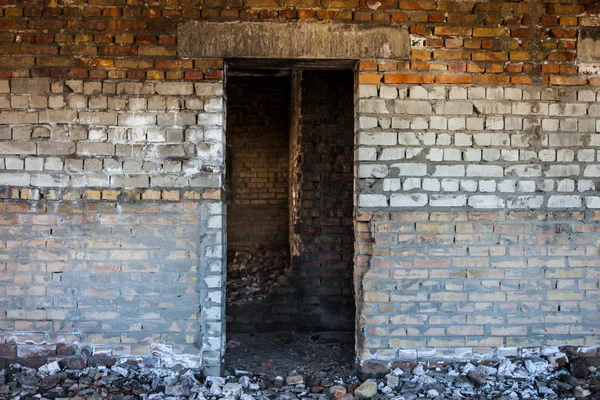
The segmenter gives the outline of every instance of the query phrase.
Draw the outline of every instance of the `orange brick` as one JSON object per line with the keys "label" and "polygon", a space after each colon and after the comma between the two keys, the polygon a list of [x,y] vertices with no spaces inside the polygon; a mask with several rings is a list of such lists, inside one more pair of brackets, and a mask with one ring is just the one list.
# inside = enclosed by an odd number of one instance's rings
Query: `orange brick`
{"label": "orange brick", "polygon": [[508,37],[510,34],[510,30],[507,28],[474,28],[473,31],[473,36],[476,37]]}
{"label": "orange brick", "polygon": [[362,71],[377,71],[377,63],[373,61],[361,61],[359,64],[359,70]]}
{"label": "orange brick", "polygon": [[359,77],[359,83],[362,84],[377,84],[381,83],[381,80],[383,76],[382,74],[360,74]]}
{"label": "orange brick", "polygon": [[438,51],[434,51],[433,58],[443,60],[468,60],[470,57],[470,53],[465,51],[457,50],[440,50]]}
{"label": "orange brick", "polygon": [[527,76],[515,76],[511,77],[511,83],[514,84],[524,85],[528,85],[532,83],[532,81],[531,77]]}
{"label": "orange brick", "polygon": [[436,83],[453,84],[467,84],[472,83],[472,76],[467,74],[452,74],[449,73],[445,74],[436,76],[435,81]]}
{"label": "orange brick", "polygon": [[419,75],[407,74],[385,74],[384,77],[384,83],[393,84],[408,84],[412,83],[413,84],[421,82],[421,78]]}
{"label": "orange brick", "polygon": [[436,26],[434,29],[434,35],[453,36],[472,36],[472,28],[467,27],[445,26]]}
{"label": "orange brick", "polygon": [[498,61],[507,60],[508,58],[507,54],[503,52],[476,52],[472,54],[472,60],[475,61]]}
{"label": "orange brick", "polygon": [[431,52],[426,50],[412,50],[411,53],[412,59],[421,60],[427,60],[431,59]]}
{"label": "orange brick", "polygon": [[530,55],[528,52],[524,51],[511,51],[509,54],[511,62],[512,61],[527,61],[531,59]]}
{"label": "orange brick", "polygon": [[473,78],[473,83],[476,84],[508,84],[510,81],[510,77],[503,75],[474,75]]}
{"label": "orange brick", "polygon": [[399,4],[399,8],[405,10],[435,10],[437,7],[435,1],[409,0],[400,0]]}

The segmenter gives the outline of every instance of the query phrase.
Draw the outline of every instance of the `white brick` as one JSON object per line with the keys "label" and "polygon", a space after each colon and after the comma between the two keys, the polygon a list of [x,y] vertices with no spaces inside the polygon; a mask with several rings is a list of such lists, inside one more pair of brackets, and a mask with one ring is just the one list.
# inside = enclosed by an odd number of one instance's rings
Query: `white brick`
{"label": "white brick", "polygon": [[0,186],[30,186],[30,175],[26,173],[12,173],[2,172],[0,175]]}
{"label": "white brick", "polygon": [[587,132],[591,133],[596,131],[596,122],[595,120],[587,119],[580,119],[578,123],[578,132]]}
{"label": "white brick", "polygon": [[421,143],[418,139],[416,133],[412,132],[399,132],[398,135],[398,144],[406,146],[413,146],[420,145]]}
{"label": "white brick", "polygon": [[445,87],[441,87],[437,86],[436,87],[432,87],[428,89],[428,98],[431,100],[442,100],[446,99],[446,91]]}
{"label": "white brick", "polygon": [[588,112],[589,115],[595,117],[600,117],[600,105],[599,103],[595,103],[595,104],[590,105]]}
{"label": "white brick", "polygon": [[449,91],[449,99],[454,100],[458,100],[467,99],[467,89],[463,87],[451,87]]}
{"label": "white brick", "polygon": [[428,150],[428,154],[426,156],[427,159],[434,162],[438,162],[443,160],[443,149],[435,148],[433,148]]}
{"label": "white brick", "polygon": [[549,145],[552,147],[576,147],[580,148],[583,147],[584,135],[576,134],[549,134]]}
{"label": "white brick", "polygon": [[562,192],[574,192],[575,190],[575,181],[571,179],[564,179],[557,182],[557,191]]}
{"label": "white brick", "polygon": [[382,178],[387,176],[389,172],[387,165],[379,164],[360,164],[358,170],[358,178]]}
{"label": "white brick", "polygon": [[158,82],[155,86],[155,91],[160,95],[174,95],[178,96],[191,95],[194,93],[194,87],[193,83],[189,82]]}
{"label": "white brick", "polygon": [[443,101],[435,104],[435,114],[454,115],[469,115],[473,114],[473,103],[465,101],[453,101],[443,102]]}
{"label": "white brick", "polygon": [[403,187],[404,191],[409,191],[415,189],[421,189],[421,179],[419,178],[406,178],[404,181]]}
{"label": "white brick", "polygon": [[14,157],[6,157],[5,160],[5,168],[8,170],[23,170],[24,168],[24,160]]}
{"label": "white brick", "polygon": [[505,200],[497,196],[491,195],[475,195],[468,198],[468,205],[473,208],[491,209],[494,208],[505,208]]}
{"label": "white brick", "polygon": [[477,133],[472,135],[476,145],[488,147],[488,146],[501,147],[509,147],[510,141],[510,135],[502,133]]}
{"label": "white brick", "polygon": [[555,181],[550,179],[547,179],[543,181],[541,185],[541,190],[544,192],[551,192],[555,191]]}
{"label": "white brick", "polygon": [[377,97],[377,87],[373,85],[359,85],[358,92],[359,99],[360,98],[366,98]]}
{"label": "white brick", "polygon": [[0,141],[0,154],[11,155],[17,155],[36,154],[36,143],[32,142],[27,142],[5,141]]}
{"label": "white brick", "polygon": [[59,158],[54,157],[50,157],[45,160],[45,163],[44,168],[47,170],[59,170],[59,171],[63,169],[63,161]]}
{"label": "white brick", "polygon": [[429,128],[431,129],[444,130],[448,129],[448,121],[445,117],[435,116],[431,116],[429,120]]}
{"label": "white brick", "polygon": [[507,176],[519,178],[526,177],[539,177],[542,175],[541,166],[539,165],[531,164],[529,165],[514,165],[506,167],[505,174]]}
{"label": "white brick", "polygon": [[29,157],[25,159],[25,170],[32,171],[39,171],[43,170],[44,160],[43,158],[35,157]]}
{"label": "white brick", "polygon": [[[586,207],[592,209],[596,209],[600,208],[600,197],[594,196],[586,196],[585,199],[585,203]],[[0,176],[0,182],[1,180],[1,174]]]}
{"label": "white brick", "polygon": [[582,200],[580,196],[572,195],[552,195],[548,200],[548,208],[580,208],[582,204]]}
{"label": "white brick", "polygon": [[592,180],[578,180],[577,183],[577,190],[580,192],[590,191],[595,190],[595,182]]}
{"label": "white brick", "polygon": [[411,147],[406,149],[406,159],[410,159],[414,158],[418,156],[422,153],[424,149],[423,148],[419,148]]}
{"label": "white brick", "polygon": [[460,183],[460,188],[462,191],[469,192],[477,192],[478,182],[474,180],[461,180]]}
{"label": "white brick", "polygon": [[456,131],[457,130],[464,130],[466,127],[466,118],[454,117],[449,119],[448,124],[448,129]]}
{"label": "white brick", "polygon": [[596,101],[596,94],[594,91],[585,89],[583,90],[579,90],[577,94],[577,97],[578,101],[588,102],[592,102]]}
{"label": "white brick", "polygon": [[[204,82],[200,83],[194,83],[195,91],[196,95],[201,96],[219,96],[219,97],[223,95],[223,83],[215,83]],[[361,87],[365,87],[365,85],[361,85]]]}
{"label": "white brick", "polygon": [[498,181],[497,187],[498,191],[510,193],[511,192],[515,192],[516,190],[517,181],[515,180],[503,180],[499,182]]}
{"label": "white brick", "polygon": [[31,174],[31,186],[48,187],[66,187],[69,183],[69,175],[47,174]]}
{"label": "white brick", "polygon": [[512,114],[517,115],[548,115],[549,108],[547,103],[533,102],[516,102],[512,104]]}
{"label": "white brick", "polygon": [[359,132],[359,145],[397,145],[397,132]]}
{"label": "white brick", "polygon": [[468,89],[468,98],[472,100],[479,99],[485,99],[485,87],[471,87],[469,88]]}
{"label": "white brick", "polygon": [[394,99],[398,98],[398,91],[396,87],[390,86],[383,86],[379,88],[379,97],[383,99]]}
{"label": "white brick", "polygon": [[412,114],[423,115],[432,113],[432,108],[431,104],[427,101],[409,100],[400,100],[395,102],[395,113],[404,114]]}
{"label": "white brick", "polygon": [[452,137],[450,134],[444,133],[438,133],[437,136],[435,144],[441,146],[448,146],[452,144]]}
{"label": "white brick", "polygon": [[441,190],[441,185],[439,180],[434,178],[424,178],[422,182],[422,189],[428,191],[436,191],[436,192]]}
{"label": "white brick", "polygon": [[505,129],[510,130],[522,130],[523,126],[523,119],[519,117],[505,117],[504,119]]}
{"label": "white brick", "polygon": [[[502,149],[501,152],[501,159],[504,161],[518,161],[519,159],[519,151],[517,150]],[[533,154],[535,158],[535,153],[533,153]]]}
{"label": "white brick", "polygon": [[497,101],[489,101],[474,101],[473,103],[475,108],[479,113],[487,115],[507,114],[511,114],[511,103],[507,102]]}
{"label": "white brick", "polygon": [[429,120],[422,117],[416,117],[411,120],[411,129],[420,130],[424,130],[428,129],[429,125]]}
{"label": "white brick", "polygon": [[561,121],[554,119],[543,119],[542,122],[542,129],[547,132],[553,132],[558,131],[559,127],[559,122]]}
{"label": "white brick", "polygon": [[357,160],[360,161],[375,161],[377,157],[377,152],[375,148],[371,148],[360,147],[357,151]]}
{"label": "white brick", "polygon": [[421,86],[414,86],[409,88],[409,97],[412,99],[428,99],[428,93],[426,89]]}
{"label": "white brick", "polygon": [[482,153],[480,149],[467,149],[465,153],[465,160],[468,161],[473,161],[478,162],[476,161],[481,161],[482,157]]}
{"label": "white brick", "polygon": [[359,207],[387,207],[388,205],[387,196],[380,194],[360,194],[358,199]]}
{"label": "white brick", "polygon": [[508,87],[506,88],[505,89],[505,99],[510,100],[521,100],[522,98],[522,90],[517,88],[514,88]]}
{"label": "white brick", "polygon": [[486,94],[486,98],[488,99],[495,100],[500,100],[504,98],[504,89],[501,87],[490,87],[492,88],[487,88]]}
{"label": "white brick", "polygon": [[492,180],[479,180],[478,185],[479,191],[482,192],[495,192],[497,186],[496,181]]}
{"label": "white brick", "polygon": [[391,124],[391,118],[383,117],[379,117],[378,119],[378,123],[381,128],[385,130],[390,128]]}
{"label": "white brick", "polygon": [[383,190],[386,191],[397,191],[401,190],[401,180],[397,178],[388,178],[383,180]]}
{"label": "white brick", "polygon": [[573,162],[575,157],[575,154],[574,150],[568,149],[559,149],[561,150],[557,150],[557,161],[560,162]]}
{"label": "white brick", "polygon": [[399,176],[423,176],[427,175],[427,164],[407,163],[399,163],[390,165],[393,168],[399,168]]}
{"label": "white brick", "polygon": [[387,105],[385,100],[377,99],[359,99],[358,112],[361,113],[385,114],[390,112],[388,112]]}
{"label": "white brick", "polygon": [[504,170],[502,166],[494,165],[490,165],[485,164],[481,165],[467,165],[467,176],[472,177],[502,177],[504,174]]}
{"label": "white brick", "polygon": [[370,129],[375,128],[378,126],[378,122],[377,118],[373,117],[370,117],[362,116],[360,117],[359,118],[359,128],[362,129]]}
{"label": "white brick", "polygon": [[[219,97],[213,97],[206,100],[204,106],[204,111],[209,112],[220,112],[224,110],[223,98]],[[167,108],[170,108],[168,104],[167,103]]]}
{"label": "white brick", "polygon": [[507,203],[507,207],[511,209],[518,209],[522,208],[529,209],[539,209],[542,205],[544,200],[543,196],[535,195],[529,196],[520,196],[509,198]]}
{"label": "white brick", "polygon": [[536,188],[536,184],[535,181],[523,180],[518,180],[517,183],[517,191],[520,192],[535,192]]}
{"label": "white brick", "polygon": [[441,183],[441,187],[442,191],[450,192],[454,192],[459,190],[459,186],[460,182],[458,179],[442,179]]}
{"label": "white brick", "polygon": [[472,146],[472,136],[468,134],[460,133],[458,133],[454,135],[454,141],[456,146]]}
{"label": "white brick", "polygon": [[453,148],[446,148],[448,149],[444,149],[444,161],[462,161],[462,153],[459,149]]}
{"label": "white brick", "polygon": [[600,165],[589,165],[585,167],[583,174],[584,177],[600,177]]}
{"label": "white brick", "polygon": [[500,157],[501,153],[499,149],[489,149],[485,148],[487,149],[483,149],[483,160],[488,161],[496,161],[500,160]]}
{"label": "white brick", "polygon": [[410,126],[410,120],[402,118],[394,117],[392,119],[392,128],[395,129],[408,129]]}
{"label": "white brick", "polygon": [[587,113],[587,104],[559,103],[557,104],[550,104],[549,109],[549,115],[570,116],[581,116]]}
{"label": "white brick", "polygon": [[[537,155],[536,151],[532,150],[526,150],[523,149],[519,150],[519,155],[518,160],[525,161],[529,161],[533,162],[537,160]],[[503,151],[503,159],[508,160],[508,159],[509,158],[504,156],[504,149]],[[512,153],[513,151],[506,150],[506,152],[510,152]],[[511,160],[513,160],[512,158],[511,156]]]}
{"label": "white brick", "polygon": [[390,201],[390,206],[395,207],[421,207],[427,205],[428,199],[428,195],[420,193],[416,193],[414,194],[392,194]]}
{"label": "white brick", "polygon": [[483,118],[467,118],[466,122],[467,128],[467,130],[483,130],[485,121]]}
{"label": "white brick", "polygon": [[503,117],[487,117],[485,123],[485,129],[488,130],[503,130],[504,128],[504,121]]}
{"label": "white brick", "polygon": [[[417,136],[422,145],[427,146],[432,146],[436,144],[436,133],[434,132],[420,132],[416,134],[418,135]],[[448,144],[450,143],[448,140]]]}
{"label": "white brick", "polygon": [[577,119],[567,118],[565,119],[561,119],[560,122],[560,130],[563,131],[573,132],[577,131],[578,127],[578,123]]}
{"label": "white brick", "polygon": [[544,176],[551,177],[574,176],[578,176],[580,171],[579,165],[550,165]]}
{"label": "white brick", "polygon": [[430,196],[430,200],[429,205],[435,207],[461,207],[466,205],[467,199],[467,195],[458,195],[438,194],[434,194]]}
{"label": "white brick", "polygon": [[392,148],[383,148],[382,152],[379,159],[382,160],[392,161],[397,160],[401,160],[405,158],[406,148],[394,147]]}
{"label": "white brick", "polygon": [[541,162],[551,162],[556,160],[556,154],[555,150],[551,149],[544,149],[539,151],[538,156]]}

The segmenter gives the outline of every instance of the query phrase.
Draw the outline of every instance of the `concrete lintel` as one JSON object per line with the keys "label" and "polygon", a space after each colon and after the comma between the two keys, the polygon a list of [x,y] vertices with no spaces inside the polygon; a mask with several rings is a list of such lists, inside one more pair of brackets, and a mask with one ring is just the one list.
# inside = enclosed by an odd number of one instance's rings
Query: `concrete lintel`
{"label": "concrete lintel", "polygon": [[177,36],[179,58],[266,58],[289,59],[344,59],[348,60],[369,59],[404,59],[408,57],[409,49],[409,35],[406,27],[396,26],[375,26],[362,24],[327,21],[261,22],[248,21],[236,22],[222,22],[193,21],[179,24]]}

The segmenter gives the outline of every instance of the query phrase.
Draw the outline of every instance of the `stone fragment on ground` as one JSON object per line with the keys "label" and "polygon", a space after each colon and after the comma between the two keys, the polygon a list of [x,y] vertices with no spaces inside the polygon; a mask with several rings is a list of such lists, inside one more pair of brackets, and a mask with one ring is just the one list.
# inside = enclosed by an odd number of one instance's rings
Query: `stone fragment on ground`
{"label": "stone fragment on ground", "polygon": [[202,378],[198,371],[188,370],[177,372],[168,369],[150,368],[124,362],[109,368],[98,366],[80,370],[62,369],[57,364],[51,363],[35,369],[15,364],[0,370],[0,399],[9,399],[146,400],[269,400],[273,399],[292,400],[308,399],[321,400],[345,400],[374,399],[378,400],[453,399],[494,399],[509,400],[532,399],[585,399],[600,400],[600,372],[598,359],[554,353],[525,359],[508,359],[482,364],[466,363],[420,364],[408,371],[396,369],[379,379],[360,380],[351,374],[330,374],[326,371],[292,370],[285,376],[270,376],[263,373],[255,374],[251,371],[237,370],[231,376]]}

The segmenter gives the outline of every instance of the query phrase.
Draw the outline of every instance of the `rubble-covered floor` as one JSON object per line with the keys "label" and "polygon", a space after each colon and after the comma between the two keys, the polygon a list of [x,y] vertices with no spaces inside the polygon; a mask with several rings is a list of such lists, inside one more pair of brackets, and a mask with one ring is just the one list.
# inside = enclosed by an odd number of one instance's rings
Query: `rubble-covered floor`
{"label": "rubble-covered floor", "polygon": [[[573,399],[577,398],[600,399],[600,373],[598,358],[575,358],[570,354],[554,353],[522,360],[504,360],[476,366],[470,363],[452,363],[431,369],[418,365],[409,371],[395,370],[382,379],[360,382],[355,376],[336,373],[340,370],[325,363],[317,366],[333,368],[327,371],[300,361],[296,368],[280,375],[268,375],[266,371],[277,372],[276,364],[261,371],[263,360],[240,364],[257,369],[250,371],[239,370],[234,360],[229,360],[229,368],[234,369],[232,376],[203,378],[194,371],[179,371],[146,368],[128,363],[121,363],[110,368],[92,367],[81,370],[62,370],[57,362],[47,364],[38,370],[15,365],[0,371],[0,398],[20,400],[32,399],[123,400],[146,399],[151,400],[170,399],[233,399],[248,400],[285,399],[348,400],[364,398],[397,400],[432,399],[498,399],[507,400],[530,399]],[[333,359],[338,355],[345,359],[346,354],[321,354],[325,359]],[[246,355],[242,354],[242,361],[246,360]]]}

